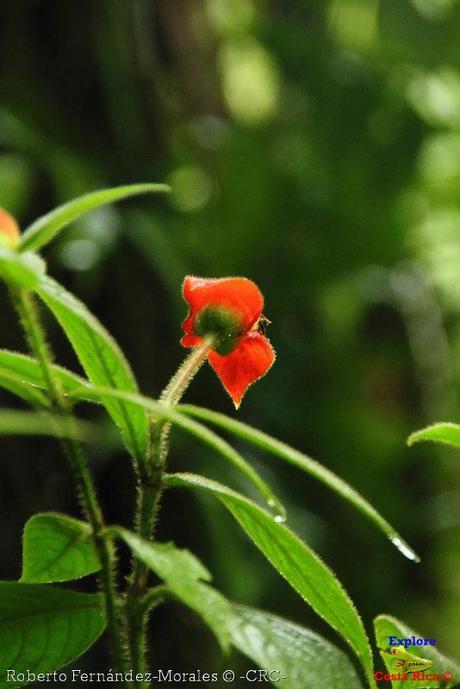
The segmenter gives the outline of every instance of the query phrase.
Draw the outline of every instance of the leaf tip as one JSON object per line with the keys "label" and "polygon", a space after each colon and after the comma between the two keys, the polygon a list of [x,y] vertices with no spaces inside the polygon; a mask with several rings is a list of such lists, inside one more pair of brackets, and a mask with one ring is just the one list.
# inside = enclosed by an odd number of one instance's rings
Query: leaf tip
{"label": "leaf tip", "polygon": [[408,447],[412,447],[415,443],[419,441],[418,434],[420,433],[417,431],[412,433],[411,433],[406,440],[406,444]]}

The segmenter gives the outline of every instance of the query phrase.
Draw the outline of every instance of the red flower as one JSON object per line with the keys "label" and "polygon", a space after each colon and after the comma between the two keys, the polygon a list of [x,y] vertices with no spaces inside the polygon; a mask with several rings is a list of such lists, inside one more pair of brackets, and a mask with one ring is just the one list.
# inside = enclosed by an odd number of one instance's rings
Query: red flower
{"label": "red flower", "polygon": [[216,338],[208,356],[208,360],[235,404],[237,409],[248,387],[267,372],[274,362],[275,353],[264,333],[264,325],[268,322],[262,313],[264,302],[261,292],[251,280],[239,277],[232,278],[212,279],[187,276],[183,284],[183,295],[190,308],[189,314],[182,326],[185,333],[180,342],[185,348],[199,345],[205,335],[212,335]]}
{"label": "red flower", "polygon": [[0,245],[6,246],[11,249],[14,249],[19,244],[20,232],[17,224],[13,217],[6,211],[0,207]]}

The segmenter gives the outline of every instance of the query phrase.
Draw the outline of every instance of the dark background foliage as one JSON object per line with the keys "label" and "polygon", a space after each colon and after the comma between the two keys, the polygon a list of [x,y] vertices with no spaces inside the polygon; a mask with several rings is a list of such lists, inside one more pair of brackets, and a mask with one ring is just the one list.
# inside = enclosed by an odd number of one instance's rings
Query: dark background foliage
{"label": "dark background foliage", "polygon": [[[240,447],[286,500],[290,524],[333,566],[368,625],[378,612],[394,613],[454,654],[460,646],[460,468],[458,454],[426,447],[405,448],[409,432],[433,420],[458,420],[460,325],[460,9],[454,0],[283,0],[80,0],[2,0],[1,9],[0,203],[16,215],[22,226],[60,202],[97,187],[141,181],[167,181],[174,188],[170,198],[145,197],[95,212],[67,230],[45,253],[51,272],[84,300],[112,332],[128,356],[145,393],[158,394],[185,354],[179,344],[181,319],[186,311],[179,290],[184,275],[248,275],[262,287],[278,359],[269,375],[249,392],[238,416],[308,452],[354,485],[407,537],[424,558],[420,566],[405,560],[366,520],[311,479],[248,447]],[[216,585],[231,598],[266,608],[335,637],[288,588],[216,505],[177,492],[165,497],[158,536],[192,548],[214,572]],[[30,515],[39,510],[78,511],[58,447],[51,440],[1,438],[0,530],[1,578],[19,576],[21,529]],[[155,665],[206,669],[221,664],[215,644],[193,616],[169,605],[156,614],[152,628]],[[122,450],[107,437],[106,446],[91,455],[108,519],[129,523],[133,502],[130,468]],[[239,479],[207,450],[175,432],[171,466],[209,474],[244,490]],[[210,370],[202,371],[186,399],[233,414],[232,406]],[[25,349],[4,289],[0,293],[1,347]],[[73,368],[78,365],[57,326],[46,316],[58,360]],[[87,662],[94,668],[105,662],[101,647]],[[14,400],[2,393],[1,404],[12,407]]]}

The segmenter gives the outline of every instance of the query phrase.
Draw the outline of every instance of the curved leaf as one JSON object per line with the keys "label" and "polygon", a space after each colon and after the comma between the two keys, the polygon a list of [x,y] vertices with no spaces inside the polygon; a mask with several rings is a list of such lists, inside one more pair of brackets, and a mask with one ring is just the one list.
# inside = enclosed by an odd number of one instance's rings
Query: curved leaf
{"label": "curved leaf", "polygon": [[[9,582],[0,582],[0,689],[10,689],[28,684],[27,678],[23,681],[17,679],[17,674],[29,671],[37,674],[55,671],[82,655],[100,636],[106,625],[102,599],[99,594],[85,594],[44,585]],[[6,671],[13,671],[14,675],[8,675]]]}
{"label": "curved leaf", "polygon": [[214,633],[224,651],[228,649],[230,637],[229,629],[232,616],[232,610],[229,602],[220,594],[204,582],[210,581],[211,577],[208,571],[194,555],[187,550],[179,549],[172,543],[163,544],[150,542],[140,538],[137,534],[120,527],[110,527],[109,532],[123,540],[130,548],[134,555],[147,565],[154,573],[166,582],[168,588],[175,597],[199,614]]}
{"label": "curved leaf", "polygon": [[458,448],[460,448],[460,425],[446,422],[444,423],[437,423],[415,432],[410,435],[407,441],[407,445],[411,446],[417,442],[430,441],[448,445]]}
{"label": "curved leaf", "polygon": [[0,245],[0,277],[10,284],[21,287],[32,289],[36,286],[45,273],[45,262],[38,256],[31,253],[27,253],[21,254],[10,250]]}
{"label": "curved leaf", "polygon": [[[460,682],[460,664],[437,651],[437,646],[424,645],[422,646],[409,646],[405,650],[420,659],[426,659],[432,663],[431,667],[426,669],[424,673],[432,675],[437,674],[441,677],[444,672],[452,673],[451,679],[447,681],[432,679],[421,682],[422,678],[414,679],[413,673],[408,673],[408,680],[402,681],[396,680],[392,682],[393,689],[418,689],[422,686],[428,689],[439,688],[448,689]],[[389,653],[389,636],[395,636],[401,638],[421,637],[421,635],[396,618],[388,615],[380,615],[374,619],[376,642],[388,672],[396,674],[399,672],[404,673],[404,668],[394,667],[401,660]]]}
{"label": "curved leaf", "polygon": [[264,497],[270,507],[278,517],[284,520],[285,516],[284,508],[271,489],[246,460],[231,446],[212,431],[196,421],[183,415],[153,399],[140,395],[109,388],[92,385],[83,388],[80,395],[78,391],[71,393],[71,397],[76,397],[85,401],[91,398],[97,401],[104,400],[122,400],[147,410],[160,418],[167,420],[186,431],[211,447],[240,470],[243,475],[253,484]]}
{"label": "curved leaf", "polygon": [[94,433],[94,427],[91,423],[68,418],[46,412],[40,412],[13,410],[2,409],[0,412],[0,435],[31,435],[48,436],[77,439],[81,441],[90,440]]}
{"label": "curved leaf", "polygon": [[371,685],[374,686],[372,654],[362,622],[352,602],[336,577],[315,553],[285,526],[277,522],[266,512],[246,498],[223,485],[200,476],[189,474],[172,474],[165,477],[165,485],[193,488],[207,492],[220,500],[265,556],[277,570],[310,606],[344,638],[361,662]]}
{"label": "curved leaf", "polygon": [[147,193],[169,191],[169,187],[163,184],[134,184],[99,190],[85,194],[58,207],[33,222],[26,230],[22,236],[20,246],[21,251],[32,249],[36,250],[49,243],[61,230],[84,214],[101,206],[132,196]]}
{"label": "curved leaf", "polygon": [[0,364],[0,386],[33,406],[42,408],[46,408],[50,406],[47,396],[39,389],[24,381],[22,377],[9,371]]}
{"label": "curved leaf", "polygon": [[80,578],[100,570],[101,566],[100,561],[92,541],[92,531],[89,524],[63,515],[52,513],[35,514],[26,524],[23,536],[23,566],[21,582],[28,583],[47,583],[68,581]]}
{"label": "curved leaf", "polygon": [[[102,325],[89,311],[86,306],[52,279],[45,277],[35,291],[54,314],[70,341],[89,379],[96,385],[107,386],[132,393],[137,392],[137,384],[130,367],[118,345]],[[144,461],[149,442],[147,417],[141,406],[103,395],[100,399],[119,428],[128,451],[140,465]]]}
{"label": "curved leaf", "polygon": [[246,424],[219,413],[203,408],[192,405],[178,405],[177,410],[181,413],[198,418],[213,424],[275,455],[313,476],[350,503],[364,514],[381,529],[396,547],[408,558],[418,562],[420,558],[415,552],[390,524],[385,520],[375,508],[352,487],[314,459],[265,433]]}
{"label": "curved leaf", "polygon": [[354,667],[346,655],[327,640],[312,631],[270,613],[241,605],[233,605],[232,644],[243,654],[267,672],[272,679],[274,686],[283,689],[298,689],[302,687],[327,687],[327,689],[363,689],[363,685]]}
{"label": "curved leaf", "polygon": [[[16,377],[26,385],[33,386],[40,388],[46,388],[39,362],[31,356],[16,352],[3,349],[0,349],[0,376],[8,373]],[[66,393],[78,390],[81,392],[82,387],[89,383],[82,377],[58,365],[52,365],[53,375],[58,378],[63,389]]]}

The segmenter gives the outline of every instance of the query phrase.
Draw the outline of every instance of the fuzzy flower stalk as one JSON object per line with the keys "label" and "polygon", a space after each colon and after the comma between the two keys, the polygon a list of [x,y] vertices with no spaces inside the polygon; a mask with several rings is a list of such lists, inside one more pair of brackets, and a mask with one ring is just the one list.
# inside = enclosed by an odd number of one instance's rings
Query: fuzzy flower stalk
{"label": "fuzzy flower stalk", "polygon": [[[269,321],[262,313],[264,302],[262,294],[253,281],[240,277],[216,279],[187,276],[183,283],[183,296],[189,307],[189,314],[182,324],[184,334],[180,343],[191,351],[160,395],[160,402],[168,407],[174,407],[180,400],[202,365],[208,360],[237,408],[249,386],[266,374],[275,361],[275,353],[265,334],[265,326]],[[144,539],[152,539],[159,508],[162,491],[162,479],[166,467],[169,448],[169,432],[171,424],[163,419],[154,421],[151,430],[151,448],[147,472],[139,487],[137,511],[137,533]],[[148,569],[144,562],[135,558],[127,598],[127,624],[131,659],[137,671],[144,672],[146,667],[146,612],[143,601],[147,585]]]}

